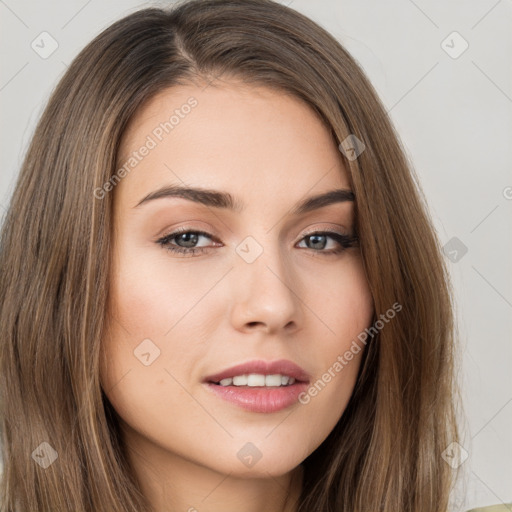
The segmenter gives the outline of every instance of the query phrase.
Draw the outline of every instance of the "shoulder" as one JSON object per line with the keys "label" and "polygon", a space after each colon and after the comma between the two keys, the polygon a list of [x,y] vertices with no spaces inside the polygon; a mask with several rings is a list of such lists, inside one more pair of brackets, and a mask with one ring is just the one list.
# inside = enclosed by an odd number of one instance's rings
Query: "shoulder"
{"label": "shoulder", "polygon": [[512,509],[512,503],[507,503],[509,504],[501,504],[483,507],[475,508],[471,509],[466,512],[510,512]]}

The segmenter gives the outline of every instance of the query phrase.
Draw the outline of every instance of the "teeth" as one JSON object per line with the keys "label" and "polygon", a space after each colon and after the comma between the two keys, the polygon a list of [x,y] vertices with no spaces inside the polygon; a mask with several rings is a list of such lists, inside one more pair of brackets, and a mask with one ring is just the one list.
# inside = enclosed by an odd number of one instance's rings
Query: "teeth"
{"label": "teeth", "polygon": [[233,385],[238,386],[244,386],[248,384],[248,376],[246,375],[240,375],[242,376],[237,376],[233,377]]}
{"label": "teeth", "polygon": [[286,381],[288,380],[288,378],[278,374],[276,375],[269,375],[265,376],[265,385],[268,386],[279,386],[283,384],[288,384],[286,383],[288,382],[283,382],[286,378]]}
{"label": "teeth", "polygon": [[265,375],[257,374],[251,374],[247,376],[247,385],[252,387],[257,386],[264,386],[266,381],[266,379]]}
{"label": "teeth", "polygon": [[257,374],[249,374],[247,375],[241,375],[223,379],[218,383],[222,386],[232,386],[230,385],[238,386],[261,387],[267,386],[268,387],[279,387],[295,384],[295,378],[290,377],[278,374],[269,375]]}

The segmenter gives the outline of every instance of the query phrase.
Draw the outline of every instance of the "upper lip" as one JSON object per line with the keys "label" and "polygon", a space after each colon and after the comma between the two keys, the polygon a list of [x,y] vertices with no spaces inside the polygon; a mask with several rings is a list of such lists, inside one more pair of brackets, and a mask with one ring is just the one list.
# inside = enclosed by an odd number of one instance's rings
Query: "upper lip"
{"label": "upper lip", "polygon": [[291,361],[282,359],[274,361],[254,360],[228,368],[218,373],[207,376],[203,381],[217,383],[226,378],[230,378],[238,375],[255,374],[271,375],[275,374],[279,374],[295,378],[296,381],[303,382],[309,382],[309,374],[299,366]]}

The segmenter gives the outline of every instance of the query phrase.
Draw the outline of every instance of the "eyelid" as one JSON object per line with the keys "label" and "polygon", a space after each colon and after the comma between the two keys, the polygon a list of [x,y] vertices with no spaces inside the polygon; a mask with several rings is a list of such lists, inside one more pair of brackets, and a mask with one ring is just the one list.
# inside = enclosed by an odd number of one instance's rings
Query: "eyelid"
{"label": "eyelid", "polygon": [[175,236],[185,232],[192,232],[206,236],[218,242],[219,241],[217,237],[210,232],[215,231],[208,228],[203,229],[192,226],[185,224],[183,224],[175,228],[166,229],[154,238],[154,242],[173,235]]}
{"label": "eyelid", "polygon": [[307,227],[305,232],[301,232],[301,239],[306,236],[316,233],[321,232],[332,232],[336,233],[341,236],[356,236],[349,234],[351,230],[344,228],[339,227],[341,226],[330,224],[322,225],[316,225],[310,229]]}
{"label": "eyelid", "polygon": [[313,233],[321,232],[325,231],[336,232],[339,234],[348,234],[337,228],[335,228],[331,226],[327,227],[317,227],[309,229],[308,229],[304,232],[302,232],[301,237],[306,236]]}

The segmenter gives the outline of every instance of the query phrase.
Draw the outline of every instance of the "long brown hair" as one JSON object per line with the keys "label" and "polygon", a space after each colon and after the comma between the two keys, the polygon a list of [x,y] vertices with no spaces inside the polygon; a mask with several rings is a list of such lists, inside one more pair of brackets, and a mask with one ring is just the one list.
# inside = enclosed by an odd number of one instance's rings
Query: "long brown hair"
{"label": "long brown hair", "polygon": [[[353,134],[366,146],[356,159],[339,152],[348,170],[356,200],[356,223],[364,266],[375,304],[375,320],[397,302],[401,312],[369,339],[352,398],[338,424],[320,447],[304,460],[304,482],[298,512],[401,512],[446,512],[454,471],[440,456],[449,443],[458,439],[455,397],[459,397],[454,376],[455,338],[450,284],[439,244],[417,181],[386,112],[360,67],[334,37],[302,14],[269,0],[205,0],[182,2],[172,9],[147,8],[127,16],[100,33],[74,60],[53,93],[33,136],[3,225],[0,242],[0,316],[3,479],[1,490],[2,511],[151,511],[126,460],[115,415],[99,383],[100,345],[105,332],[111,248],[112,193],[99,199],[94,192],[115,175],[122,133],[136,111],[157,93],[172,86],[205,83],[219,77],[235,77],[247,83],[277,88],[307,102],[322,118],[338,145]],[[54,461],[45,468],[35,461]]]}

